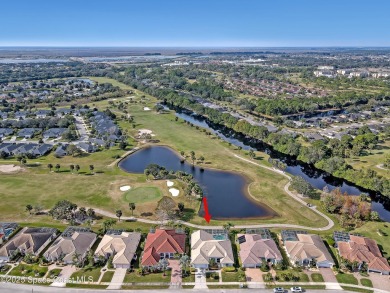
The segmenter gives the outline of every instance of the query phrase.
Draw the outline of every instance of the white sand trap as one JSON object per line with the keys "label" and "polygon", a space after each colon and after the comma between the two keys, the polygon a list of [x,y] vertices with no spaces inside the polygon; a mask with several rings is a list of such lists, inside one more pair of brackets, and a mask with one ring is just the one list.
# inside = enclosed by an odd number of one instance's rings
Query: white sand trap
{"label": "white sand trap", "polygon": [[125,186],[121,186],[120,189],[122,191],[127,191],[131,189],[131,187],[127,185]]}
{"label": "white sand trap", "polygon": [[175,188],[170,188],[169,191],[172,195],[173,197],[177,197],[179,194],[179,190]]}
{"label": "white sand trap", "polygon": [[173,182],[169,180],[167,180],[167,186],[170,187],[174,185],[174,182]]}
{"label": "white sand trap", "polygon": [[139,131],[138,131],[140,135],[147,134],[152,134],[152,130],[146,129],[139,129]]}
{"label": "white sand trap", "polygon": [[12,173],[17,172],[23,170],[23,168],[19,166],[13,165],[0,165],[0,172],[5,173]]}
{"label": "white sand trap", "polygon": [[152,110],[148,107],[144,107],[143,110],[145,111],[149,111]]}

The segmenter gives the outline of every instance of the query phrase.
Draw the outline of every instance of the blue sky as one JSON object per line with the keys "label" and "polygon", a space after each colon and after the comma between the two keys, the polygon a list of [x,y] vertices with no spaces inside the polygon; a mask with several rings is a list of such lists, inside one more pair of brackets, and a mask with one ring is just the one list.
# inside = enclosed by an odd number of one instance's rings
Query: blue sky
{"label": "blue sky", "polygon": [[146,46],[197,46],[201,47],[230,46],[355,46],[390,46],[390,0],[361,1],[357,0],[274,0],[270,1],[260,0],[198,0],[194,1],[184,0],[112,0],[108,1],[98,0],[33,0],[2,0],[0,8],[0,46]]}

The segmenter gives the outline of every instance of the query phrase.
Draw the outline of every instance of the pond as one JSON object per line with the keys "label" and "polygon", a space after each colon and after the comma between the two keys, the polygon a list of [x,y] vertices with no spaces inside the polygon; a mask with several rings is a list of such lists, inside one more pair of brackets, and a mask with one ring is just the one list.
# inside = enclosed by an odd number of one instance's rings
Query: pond
{"label": "pond", "polygon": [[[231,219],[258,218],[273,217],[277,214],[270,208],[251,199],[247,192],[248,183],[245,177],[237,173],[204,168],[202,171],[198,166],[193,166],[187,162],[182,163],[179,156],[170,148],[162,146],[148,146],[130,155],[119,163],[120,168],[130,173],[143,173],[145,168],[150,164],[157,164],[164,167],[168,170],[183,171],[192,174],[194,178],[202,188],[207,199],[210,213],[213,219]],[[203,215],[203,209],[201,208],[198,214]]]}

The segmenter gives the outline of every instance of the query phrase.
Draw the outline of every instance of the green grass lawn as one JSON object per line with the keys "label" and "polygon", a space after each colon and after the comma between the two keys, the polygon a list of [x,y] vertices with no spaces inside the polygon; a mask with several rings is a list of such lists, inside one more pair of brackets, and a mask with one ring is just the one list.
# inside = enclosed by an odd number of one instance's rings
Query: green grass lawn
{"label": "green grass lawn", "polygon": [[5,274],[10,270],[11,266],[9,265],[5,265],[1,267],[0,270],[0,275],[4,275]]}
{"label": "green grass lawn", "polygon": [[41,267],[37,264],[19,264],[19,265],[11,270],[10,275],[19,276],[31,277],[35,277],[39,278],[44,276],[48,270],[48,268],[46,267]]}
{"label": "green grass lawn", "polygon": [[124,194],[123,196],[125,200],[129,202],[140,203],[154,201],[158,201],[162,196],[162,194],[160,190],[156,187],[136,187],[138,188],[131,189]]}
{"label": "green grass lawn", "polygon": [[164,277],[162,272],[160,273],[152,273],[141,276],[137,272],[127,273],[124,279],[124,283],[141,282],[139,283],[146,282],[170,282],[171,278],[171,271],[166,271]]}
{"label": "green grass lawn", "polygon": [[362,285],[368,287],[373,287],[372,281],[371,280],[366,278],[364,278],[360,279],[361,286]]}
{"label": "green grass lawn", "polygon": [[87,282],[97,282],[100,276],[101,272],[101,267],[86,267],[88,268],[83,268],[79,270],[72,274],[71,278],[75,279],[85,278]]}
{"label": "green grass lawn", "polygon": [[311,273],[311,278],[313,282],[324,282],[323,276],[319,273],[313,273],[312,275]]}
{"label": "green grass lawn", "polygon": [[358,281],[354,275],[345,273],[339,273],[336,275],[336,279],[337,279],[339,283],[348,284],[358,285]]}
{"label": "green grass lawn", "polygon": [[74,288],[91,289],[100,289],[102,290],[107,289],[108,286],[106,285],[96,285],[92,284],[90,285],[86,284],[68,283],[66,285],[67,288]]}
{"label": "green grass lawn", "polygon": [[195,282],[195,274],[191,274],[187,275],[188,276],[182,278],[182,282]]}
{"label": "green grass lawn", "polygon": [[101,280],[101,282],[111,282],[113,275],[114,275],[114,271],[106,271],[103,276]]}
{"label": "green grass lawn", "polygon": [[57,277],[60,273],[61,273],[62,269],[52,269],[54,270],[50,270],[47,275],[49,278]]}
{"label": "green grass lawn", "polygon": [[225,282],[237,282],[239,281],[238,276],[238,272],[226,272],[222,271],[222,281]]}
{"label": "green grass lawn", "polygon": [[[294,270],[290,269],[289,270],[277,271],[276,272],[276,276],[280,277],[279,278],[278,282],[279,281],[283,282],[284,281],[280,279],[282,278],[283,279],[282,275],[286,275],[288,277],[291,273],[294,277],[295,276],[299,277],[299,281],[296,282],[309,282],[309,276],[306,274],[302,272],[298,272]],[[284,280],[287,282],[294,281],[292,280]]]}
{"label": "green grass lawn", "polygon": [[359,288],[345,286],[341,286],[343,290],[348,291],[356,292],[367,293],[371,293],[375,291],[367,289]]}
{"label": "green grass lawn", "polygon": [[219,277],[218,273],[211,272],[211,273],[209,272],[207,273],[206,274],[206,282],[219,282]]}

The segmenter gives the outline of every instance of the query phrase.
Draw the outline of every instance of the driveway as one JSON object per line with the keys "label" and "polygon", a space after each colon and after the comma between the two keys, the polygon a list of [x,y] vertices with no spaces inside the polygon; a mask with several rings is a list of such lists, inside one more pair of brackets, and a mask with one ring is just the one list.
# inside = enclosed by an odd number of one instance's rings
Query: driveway
{"label": "driveway", "polygon": [[388,275],[382,275],[375,273],[370,273],[369,275],[369,279],[372,281],[374,289],[375,288],[385,290],[390,290],[390,276]]}
{"label": "driveway", "polygon": [[262,273],[260,269],[258,268],[246,268],[245,273],[247,282],[263,282]]}
{"label": "driveway", "polygon": [[58,281],[52,283],[50,286],[57,287],[65,287],[66,285],[66,279],[69,279],[73,273],[77,270],[76,266],[72,265],[68,265],[64,267],[63,266],[62,270],[58,276]]}
{"label": "driveway", "polygon": [[328,268],[319,268],[319,270],[323,277],[324,281],[324,282],[328,283],[326,285],[326,289],[329,289],[342,290],[342,289],[338,282],[332,269]]}
{"label": "driveway", "polygon": [[195,284],[194,289],[208,289],[206,282],[206,273],[205,269],[197,269],[195,275]]}
{"label": "driveway", "polygon": [[125,268],[118,268],[114,270],[116,271],[115,272],[109,286],[108,285],[107,289],[120,289],[121,287],[126,274],[127,269]]}
{"label": "driveway", "polygon": [[181,287],[182,280],[181,269],[180,263],[179,260],[169,260],[169,266],[171,269],[172,270],[171,275],[171,282],[170,289],[176,289]]}

